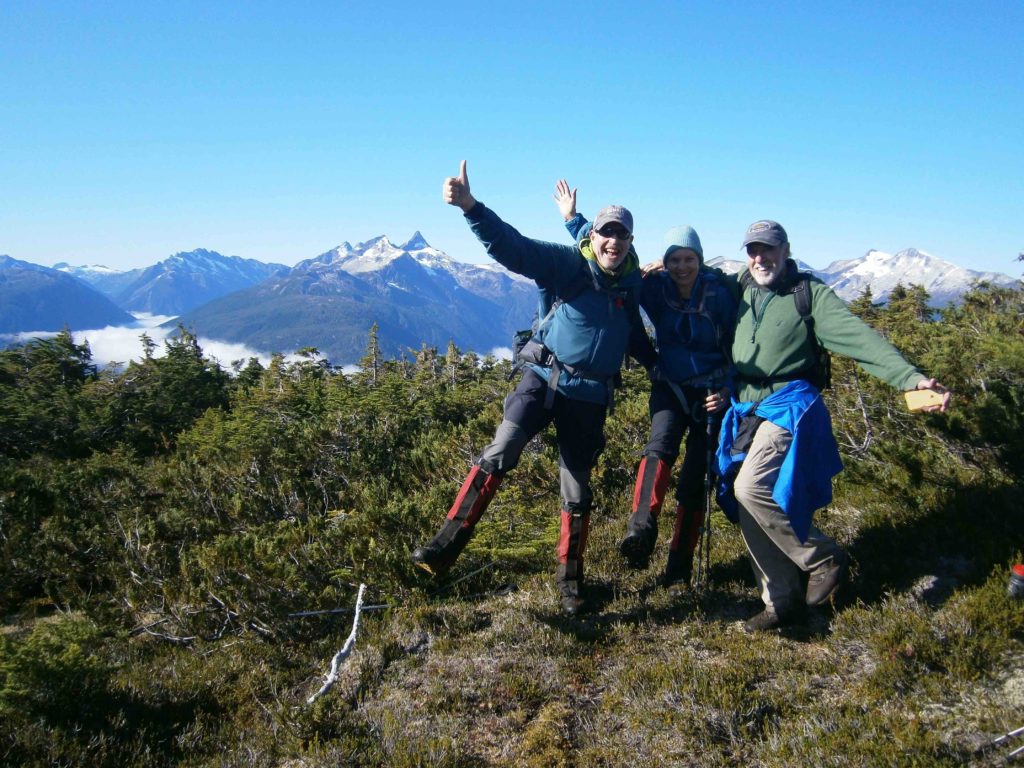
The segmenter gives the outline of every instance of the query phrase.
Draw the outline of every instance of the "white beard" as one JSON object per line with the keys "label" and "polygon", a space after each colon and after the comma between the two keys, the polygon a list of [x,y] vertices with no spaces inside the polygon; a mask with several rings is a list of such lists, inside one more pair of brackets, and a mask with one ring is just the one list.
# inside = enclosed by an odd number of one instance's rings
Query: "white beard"
{"label": "white beard", "polygon": [[756,266],[752,265],[749,270],[752,278],[757,285],[761,287],[770,287],[778,278],[782,274],[785,264],[784,260],[776,264],[774,270],[770,271],[763,271]]}

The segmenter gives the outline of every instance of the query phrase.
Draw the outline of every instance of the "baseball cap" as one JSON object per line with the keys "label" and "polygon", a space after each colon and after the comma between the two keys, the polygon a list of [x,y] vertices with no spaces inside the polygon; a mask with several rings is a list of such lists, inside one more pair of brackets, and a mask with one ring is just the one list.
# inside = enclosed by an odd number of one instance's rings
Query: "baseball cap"
{"label": "baseball cap", "polygon": [[741,248],[753,243],[762,243],[771,246],[780,246],[788,243],[787,233],[779,223],[771,220],[760,220],[748,226]]}
{"label": "baseball cap", "polygon": [[597,214],[593,223],[593,230],[598,231],[604,226],[609,223],[617,223],[624,227],[631,235],[633,232],[633,218],[631,213],[624,207],[617,205],[610,205],[601,209]]}

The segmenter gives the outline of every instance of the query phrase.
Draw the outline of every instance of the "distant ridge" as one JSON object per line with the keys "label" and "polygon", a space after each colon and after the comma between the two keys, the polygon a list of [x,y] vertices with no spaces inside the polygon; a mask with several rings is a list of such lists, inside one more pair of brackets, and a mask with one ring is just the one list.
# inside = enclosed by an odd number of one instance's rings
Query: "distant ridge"
{"label": "distant ridge", "polygon": [[418,231],[407,242],[395,246],[385,235],[357,244],[344,243],[258,285],[212,302],[175,320],[206,336],[266,350],[287,352],[313,345],[335,364],[355,363],[363,354],[371,325],[378,324],[378,343],[385,354],[395,357],[424,344],[444,349],[451,340],[462,349],[485,353],[495,348],[509,346],[514,330],[529,326],[538,299],[535,284],[494,264],[474,265],[457,262],[429,244]]}
{"label": "distant ridge", "polygon": [[[1019,280],[1006,274],[968,270],[915,248],[908,248],[894,255],[871,249],[862,257],[856,259],[836,261],[824,269],[816,269],[797,259],[800,269],[816,275],[846,301],[851,301],[861,295],[870,286],[874,302],[884,302],[896,285],[922,285],[930,295],[930,304],[936,308],[958,301],[974,284],[983,281],[1007,288],[1019,285]],[[709,266],[717,266],[729,273],[735,273],[746,267],[746,261],[728,260],[721,257],[708,261]]]}
{"label": "distant ridge", "polygon": [[119,272],[102,267],[72,267],[63,263],[55,267],[74,275],[96,287],[121,307],[129,311],[166,315],[179,315],[220,297],[251,286],[288,268],[282,264],[267,264],[256,260],[224,255],[201,248],[190,251],[177,253],[148,268]]}
{"label": "distant ridge", "polygon": [[55,332],[68,325],[72,330],[134,324],[134,318],[100,293],[74,277],[58,270],[21,261],[2,254],[0,258],[0,332],[9,334],[28,331]]}

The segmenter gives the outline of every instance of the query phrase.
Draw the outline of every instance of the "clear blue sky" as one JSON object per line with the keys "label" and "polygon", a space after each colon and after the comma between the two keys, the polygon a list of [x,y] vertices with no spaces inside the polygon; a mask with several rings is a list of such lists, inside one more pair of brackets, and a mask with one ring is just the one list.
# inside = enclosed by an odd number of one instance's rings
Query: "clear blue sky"
{"label": "clear blue sky", "polygon": [[656,255],[666,227],[689,222],[701,233],[707,255],[736,257],[744,226],[760,217],[776,218],[788,228],[796,256],[818,267],[876,249],[916,247],[967,267],[1021,274],[1016,257],[1024,245],[1024,2],[834,3],[511,3],[49,2],[8,0],[0,5],[0,253],[46,265],[62,260],[124,268],[152,264],[174,252],[203,246],[230,255],[294,264],[346,241],[355,243],[384,233],[399,243],[419,228],[430,242],[461,261],[485,260],[458,211],[440,202],[441,181],[466,157],[474,194],[529,236],[566,241],[550,193],[562,175],[578,188],[584,214],[615,201],[633,209],[641,256]]}

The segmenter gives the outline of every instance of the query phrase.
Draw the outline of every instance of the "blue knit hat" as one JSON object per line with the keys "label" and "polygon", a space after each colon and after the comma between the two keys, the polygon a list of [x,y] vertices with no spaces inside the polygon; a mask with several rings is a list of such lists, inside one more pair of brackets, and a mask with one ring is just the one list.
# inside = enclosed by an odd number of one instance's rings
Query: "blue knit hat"
{"label": "blue knit hat", "polygon": [[700,239],[696,231],[691,226],[678,226],[672,228],[666,232],[663,238],[663,243],[665,247],[663,254],[663,263],[670,253],[675,250],[681,248],[685,248],[690,249],[697,253],[700,260],[701,265],[703,265],[704,256]]}

